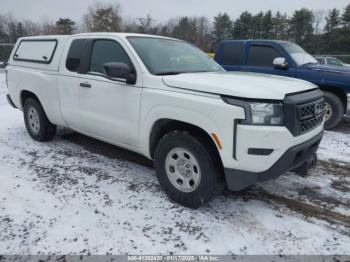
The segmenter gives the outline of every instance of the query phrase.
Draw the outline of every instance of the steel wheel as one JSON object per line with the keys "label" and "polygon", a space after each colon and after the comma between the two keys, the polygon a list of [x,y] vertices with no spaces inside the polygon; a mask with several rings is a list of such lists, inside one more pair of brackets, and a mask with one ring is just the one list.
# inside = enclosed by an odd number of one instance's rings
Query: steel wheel
{"label": "steel wheel", "polygon": [[324,120],[327,121],[331,118],[333,114],[333,110],[330,104],[326,102],[325,103],[325,108],[324,106],[325,111]]}
{"label": "steel wheel", "polygon": [[31,129],[33,133],[38,134],[40,130],[40,120],[38,112],[34,107],[30,107],[28,111],[28,122]]}
{"label": "steel wheel", "polygon": [[166,164],[165,162],[166,172],[168,177],[173,186],[179,190],[187,193],[192,192],[197,189],[200,183],[201,177],[201,172],[200,167],[197,160],[188,150],[181,148],[175,148],[169,152],[166,158]]}

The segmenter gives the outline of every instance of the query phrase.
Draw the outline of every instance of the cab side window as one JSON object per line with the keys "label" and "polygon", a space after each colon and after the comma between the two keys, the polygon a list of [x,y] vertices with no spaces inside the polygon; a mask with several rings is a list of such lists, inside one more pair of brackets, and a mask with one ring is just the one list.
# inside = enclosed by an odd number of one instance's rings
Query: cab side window
{"label": "cab side window", "polygon": [[77,72],[79,68],[81,61],[81,57],[87,42],[86,39],[75,39],[71,44],[68,54],[66,62],[66,67],[69,71],[73,72]]}
{"label": "cab side window", "polygon": [[244,47],[243,43],[237,42],[235,43],[228,43],[223,45],[222,48],[222,52],[221,59],[220,63],[223,65],[241,65],[241,60],[244,48]]}
{"label": "cab side window", "polygon": [[278,57],[280,57],[280,56],[276,49],[272,47],[268,46],[252,45],[250,48],[247,63],[248,66],[267,67],[273,67],[273,60]]}
{"label": "cab side window", "polygon": [[132,68],[133,66],[131,61],[128,55],[121,45],[115,41],[111,40],[95,40],[91,56],[90,65],[89,71],[98,73],[105,74],[104,67],[104,63],[115,62],[124,63],[128,65]]}

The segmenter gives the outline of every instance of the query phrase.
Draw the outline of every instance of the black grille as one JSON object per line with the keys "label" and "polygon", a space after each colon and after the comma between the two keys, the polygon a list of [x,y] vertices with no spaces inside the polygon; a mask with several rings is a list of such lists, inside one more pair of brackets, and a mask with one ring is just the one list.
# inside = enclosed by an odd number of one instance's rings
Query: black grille
{"label": "black grille", "polygon": [[294,136],[298,136],[303,134],[321,125],[323,121],[324,115],[324,105],[325,105],[322,91],[317,89],[310,91],[286,96],[284,103],[285,110],[286,126]]}
{"label": "black grille", "polygon": [[320,100],[313,101],[309,103],[300,105],[297,105],[298,118],[300,122],[300,134],[302,134],[318,126],[323,122],[324,114],[324,108],[325,104],[323,99],[318,99]]}

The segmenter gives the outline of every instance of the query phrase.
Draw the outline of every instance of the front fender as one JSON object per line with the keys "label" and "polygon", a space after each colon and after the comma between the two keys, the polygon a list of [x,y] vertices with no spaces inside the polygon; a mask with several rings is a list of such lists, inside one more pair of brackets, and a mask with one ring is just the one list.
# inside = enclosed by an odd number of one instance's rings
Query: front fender
{"label": "front fender", "polygon": [[149,149],[150,147],[150,135],[154,126],[158,121],[163,119],[179,121],[196,126],[200,128],[206,132],[210,136],[211,133],[218,133],[214,123],[207,117],[203,114],[186,109],[182,108],[181,109],[171,106],[158,106],[153,108],[152,108],[145,120],[143,125],[142,125],[140,137],[142,151],[146,154],[147,157],[151,157]]}
{"label": "front fender", "polygon": [[[205,131],[209,136],[212,132],[217,134],[218,130],[213,121],[209,116],[217,107],[218,98],[209,98],[201,96],[196,96],[194,101],[192,95],[179,93],[173,94],[175,96],[165,96],[161,94],[155,94],[151,92],[143,95],[143,99],[141,112],[140,131],[140,148],[143,154],[150,158],[151,158],[149,149],[150,147],[150,135],[155,124],[159,120],[166,119],[184,122],[198,127]],[[160,103],[154,103],[154,100],[163,101]]]}

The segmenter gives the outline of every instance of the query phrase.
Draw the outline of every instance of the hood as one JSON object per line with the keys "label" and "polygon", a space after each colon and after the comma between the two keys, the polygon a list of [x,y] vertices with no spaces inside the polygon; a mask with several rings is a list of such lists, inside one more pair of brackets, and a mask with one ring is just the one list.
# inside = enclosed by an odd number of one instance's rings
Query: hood
{"label": "hood", "polygon": [[263,74],[236,72],[211,72],[207,73],[187,73],[176,75],[163,76],[163,81],[167,86],[203,92],[237,97],[259,99],[283,100],[286,94],[299,92],[317,88],[317,86],[305,81],[296,79]]}
{"label": "hood", "polygon": [[305,67],[311,70],[318,71],[319,71],[327,73],[333,73],[337,74],[349,75],[350,77],[350,67],[346,66],[336,66],[320,64],[316,64],[312,65],[309,65]]}

